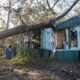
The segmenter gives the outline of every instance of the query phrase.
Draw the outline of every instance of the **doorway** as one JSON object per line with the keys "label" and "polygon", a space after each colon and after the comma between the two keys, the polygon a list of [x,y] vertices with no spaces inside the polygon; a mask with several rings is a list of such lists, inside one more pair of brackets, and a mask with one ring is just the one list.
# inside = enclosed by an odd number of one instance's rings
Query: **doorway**
{"label": "doorway", "polygon": [[65,30],[58,30],[55,35],[56,37],[56,41],[55,39],[56,43],[56,48],[59,49],[63,49],[64,47],[64,42],[66,42],[66,35]]}

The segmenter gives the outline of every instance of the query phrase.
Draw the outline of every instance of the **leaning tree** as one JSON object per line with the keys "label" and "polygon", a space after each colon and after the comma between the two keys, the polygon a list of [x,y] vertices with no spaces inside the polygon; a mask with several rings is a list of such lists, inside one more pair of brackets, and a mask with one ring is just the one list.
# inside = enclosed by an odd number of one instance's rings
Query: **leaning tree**
{"label": "leaning tree", "polygon": [[[27,24],[25,23],[23,17],[25,17],[21,15],[19,11],[20,11],[21,8],[20,8],[17,10],[12,10],[16,12],[20,19],[23,24],[13,28],[5,30],[6,31],[1,31],[0,34],[0,39],[8,37],[14,35],[22,33],[36,29],[41,29],[46,27],[50,27],[49,26],[54,28],[54,23],[55,25],[56,21],[60,20],[62,18],[71,11],[71,10],[79,1],[80,0],[76,0],[72,3],[74,4],[71,4],[71,5],[65,12],[58,16],[53,18],[54,19],[50,19],[46,21],[35,24]],[[46,0],[46,1],[48,8],[45,10],[49,9],[54,15],[55,13],[53,9],[53,8],[59,1],[60,0],[56,0],[51,8],[50,4],[51,5],[50,3],[49,5],[49,0]],[[39,6],[45,6],[43,5],[39,4],[41,5]],[[9,23],[9,19],[8,17],[8,21]],[[10,7],[10,5],[8,6]],[[37,0],[37,1],[38,1],[39,0]],[[10,2],[10,4],[11,4],[11,3]],[[11,8],[9,8],[9,9],[10,9]],[[10,11],[9,10],[9,12],[10,12]],[[33,11],[32,12],[33,14]],[[10,15],[10,14],[9,13],[9,15]],[[56,27],[55,26],[55,28],[56,28]]]}

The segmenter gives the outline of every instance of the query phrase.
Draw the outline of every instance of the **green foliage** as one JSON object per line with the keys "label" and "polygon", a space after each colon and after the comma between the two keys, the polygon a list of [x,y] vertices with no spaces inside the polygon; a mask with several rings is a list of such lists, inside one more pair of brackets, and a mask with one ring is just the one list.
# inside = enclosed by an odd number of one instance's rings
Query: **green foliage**
{"label": "green foliage", "polygon": [[5,54],[5,50],[4,49],[0,49],[0,56],[3,56]]}
{"label": "green foliage", "polygon": [[12,58],[11,60],[12,64],[16,64],[23,65],[27,63],[27,58],[25,57],[20,56],[22,55],[17,54],[16,57]]}
{"label": "green foliage", "polygon": [[14,64],[23,64],[21,65],[31,62],[33,62],[36,57],[38,57],[37,53],[38,54],[39,53],[38,50],[29,48],[25,46],[21,46],[21,48],[19,52],[15,57],[11,59],[11,62]]}
{"label": "green foliage", "polygon": [[13,58],[11,60],[12,63],[15,64],[24,65],[28,63],[41,64],[39,65],[44,64],[46,64],[52,62],[50,61],[54,61],[52,59],[48,57],[49,58],[47,58],[43,56],[41,56],[41,50],[36,49],[32,49],[27,47],[23,45],[22,45],[20,50],[18,54]]}

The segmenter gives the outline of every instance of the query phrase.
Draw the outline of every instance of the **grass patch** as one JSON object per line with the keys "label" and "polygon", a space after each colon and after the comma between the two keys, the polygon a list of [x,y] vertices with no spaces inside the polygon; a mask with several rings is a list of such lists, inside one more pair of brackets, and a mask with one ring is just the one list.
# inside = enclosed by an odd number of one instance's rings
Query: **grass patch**
{"label": "grass patch", "polygon": [[22,56],[18,54],[19,55],[15,55],[17,56],[11,59],[11,63],[14,64],[25,65],[28,61],[27,62],[27,57],[22,57]]}

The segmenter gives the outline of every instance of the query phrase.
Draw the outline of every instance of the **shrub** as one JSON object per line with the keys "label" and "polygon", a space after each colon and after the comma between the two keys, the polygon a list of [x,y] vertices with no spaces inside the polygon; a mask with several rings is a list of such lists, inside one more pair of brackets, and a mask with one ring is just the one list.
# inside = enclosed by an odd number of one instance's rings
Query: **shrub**
{"label": "shrub", "polygon": [[0,49],[0,56],[3,56],[5,54],[5,50],[4,49]]}
{"label": "shrub", "polygon": [[22,56],[18,54],[13,58],[11,60],[12,64],[18,64],[23,65],[27,63],[27,58],[26,57],[22,57]]}
{"label": "shrub", "polygon": [[21,48],[19,52],[16,56],[11,59],[11,62],[14,64],[25,64],[30,62],[34,62],[37,57],[38,59],[39,53],[39,51],[38,50],[29,48],[25,46],[21,46]]}

